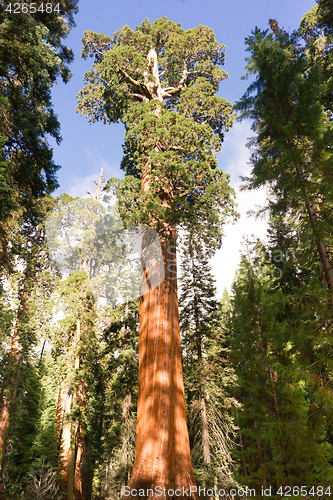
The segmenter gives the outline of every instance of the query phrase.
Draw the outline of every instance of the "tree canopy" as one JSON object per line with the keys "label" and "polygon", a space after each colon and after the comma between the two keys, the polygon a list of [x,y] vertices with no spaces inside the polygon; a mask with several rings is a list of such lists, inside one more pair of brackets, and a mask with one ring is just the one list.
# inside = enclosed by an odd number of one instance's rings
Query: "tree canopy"
{"label": "tree canopy", "polygon": [[[127,175],[124,181],[118,185],[121,214],[132,225],[139,223],[156,226],[159,230],[165,230],[168,226],[195,227],[213,243],[221,244],[221,223],[227,216],[234,216],[231,199],[233,192],[228,184],[228,176],[217,169],[216,154],[220,149],[224,133],[232,125],[234,117],[231,104],[216,94],[220,82],[228,76],[220,67],[224,60],[224,46],[217,43],[212,30],[204,26],[184,31],[179,25],[164,17],[151,23],[147,19],[133,31],[127,25],[110,37],[88,31],[83,38],[83,58],[94,57],[94,62],[90,71],[85,74],[85,86],[79,94],[78,110],[92,122],[100,120],[106,123],[122,121],[125,125],[126,132],[122,165]],[[149,190],[144,187],[149,181]]]}

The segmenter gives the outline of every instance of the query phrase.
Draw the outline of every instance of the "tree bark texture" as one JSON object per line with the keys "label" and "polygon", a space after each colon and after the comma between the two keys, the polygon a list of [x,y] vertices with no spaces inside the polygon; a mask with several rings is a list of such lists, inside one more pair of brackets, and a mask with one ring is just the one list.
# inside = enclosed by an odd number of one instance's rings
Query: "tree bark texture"
{"label": "tree bark texture", "polygon": [[8,375],[6,376],[1,389],[0,402],[0,468],[1,466],[7,432],[9,424],[10,410],[11,404],[15,396],[17,388],[19,372],[19,364],[22,353],[22,347],[18,339],[19,334],[17,326],[13,335],[9,353],[7,367]]}
{"label": "tree bark texture", "polygon": [[[129,487],[138,491],[138,495],[131,495],[130,498],[139,498],[139,489],[144,489],[144,498],[158,498],[162,500],[168,498],[168,489],[188,489],[188,496],[192,485],[192,498],[198,498],[193,492],[196,485],[192,467],[187,425],[182,371],[177,286],[177,272],[176,249],[172,238],[161,240],[165,276],[163,282],[153,290],[149,285],[149,292],[140,297],[139,375],[138,408],[136,438],[135,461]],[[156,495],[155,487],[166,488],[166,494]],[[177,231],[173,230],[172,235],[174,239]]]}
{"label": "tree bark texture", "polygon": [[[29,311],[28,301],[31,293],[31,282],[34,278],[33,270],[27,265],[24,274],[24,282],[23,289],[20,295],[20,304],[14,332],[11,341],[11,346],[9,351],[5,377],[1,388],[0,401],[0,466],[1,466],[7,431],[9,426],[10,410],[11,405],[16,396],[19,377],[19,367],[22,356],[23,348],[22,343],[26,335],[24,325],[28,317]],[[37,232],[37,237],[40,235]]]}
{"label": "tree bark texture", "polygon": [[[80,385],[78,389],[74,387],[70,387],[66,375],[62,380],[59,395],[57,411],[57,417],[60,447],[60,453],[62,464],[62,469],[61,474],[64,483],[63,488],[67,495],[67,500],[83,500],[81,469],[83,451],[82,446],[82,427],[80,421],[71,422],[69,418],[71,410],[78,405],[84,406],[85,398],[85,392]],[[78,346],[80,339],[80,319],[77,320],[76,346]],[[77,352],[75,360],[75,369],[79,370],[79,355]]]}
{"label": "tree bark texture", "polygon": [[329,290],[333,293],[333,267],[329,257],[328,251],[326,246],[322,239],[318,237],[317,227],[317,216],[314,208],[311,202],[307,193],[306,194],[306,206],[310,220],[311,225],[313,230],[318,251],[323,268],[326,282]]}

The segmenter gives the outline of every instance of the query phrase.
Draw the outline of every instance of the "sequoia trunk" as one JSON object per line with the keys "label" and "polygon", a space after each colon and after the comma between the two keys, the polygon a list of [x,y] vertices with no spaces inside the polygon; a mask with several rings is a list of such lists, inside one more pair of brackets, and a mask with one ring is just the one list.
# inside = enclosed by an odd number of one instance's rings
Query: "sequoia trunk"
{"label": "sequoia trunk", "polygon": [[[80,383],[79,390],[74,386],[70,387],[66,376],[62,379],[58,402],[57,415],[58,427],[62,465],[62,470],[61,474],[64,482],[64,490],[67,494],[67,500],[83,500],[82,491],[81,465],[82,459],[82,427],[79,420],[74,421],[70,421],[70,414],[71,410],[79,405],[81,408],[85,406],[85,390]],[[77,350],[80,340],[80,319],[77,320],[76,346]],[[77,351],[75,361],[75,366],[76,372],[79,368],[79,354]]]}
{"label": "sequoia trunk", "polygon": [[179,490],[177,498],[197,498],[195,481],[192,467],[187,425],[182,371],[177,286],[177,268],[175,240],[176,231],[172,230],[172,238],[161,238],[161,242],[165,275],[164,279],[160,285],[152,289],[148,280],[149,290],[140,300],[139,378],[138,407],[135,457],[135,461],[129,486],[131,498],[144,498],[166,499],[175,496],[167,490]]}
{"label": "sequoia trunk", "polygon": [[9,425],[10,407],[15,395],[18,382],[18,368],[21,357],[22,347],[18,340],[17,326],[12,338],[11,347],[9,352],[7,368],[8,373],[2,385],[0,399],[0,468],[1,466],[7,431]]}
{"label": "sequoia trunk", "polygon": [[[10,410],[11,405],[15,398],[19,379],[19,366],[21,361],[23,350],[23,345],[26,340],[26,326],[25,324],[28,320],[29,309],[28,302],[31,291],[31,282],[34,276],[33,271],[28,265],[24,273],[24,282],[23,289],[20,295],[20,304],[14,332],[12,337],[4,379],[1,389],[0,398],[0,468],[1,466],[7,432],[9,424]],[[36,232],[37,237],[40,235]]]}

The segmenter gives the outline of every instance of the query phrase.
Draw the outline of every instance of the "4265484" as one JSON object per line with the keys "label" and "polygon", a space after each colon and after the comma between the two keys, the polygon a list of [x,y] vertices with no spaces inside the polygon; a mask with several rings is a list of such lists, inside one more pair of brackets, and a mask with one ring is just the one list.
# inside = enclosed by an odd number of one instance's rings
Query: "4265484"
{"label": "4265484", "polygon": [[39,12],[44,13],[51,13],[53,12],[60,13],[60,3],[55,4],[49,3],[29,3],[31,4],[23,3],[10,3],[3,9],[7,12],[15,14],[24,13],[31,13],[31,14]]}
{"label": "4265484", "polygon": [[314,486],[310,487],[304,486],[282,486],[277,490],[276,494],[282,497],[298,497],[296,496],[305,497],[326,497],[331,497],[331,486],[326,487],[320,486]]}

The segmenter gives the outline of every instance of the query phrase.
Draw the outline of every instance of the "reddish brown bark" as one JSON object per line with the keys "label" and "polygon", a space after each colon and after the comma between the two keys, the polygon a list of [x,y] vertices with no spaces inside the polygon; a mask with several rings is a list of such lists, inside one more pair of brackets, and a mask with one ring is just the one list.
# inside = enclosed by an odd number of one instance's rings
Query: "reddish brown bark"
{"label": "reddish brown bark", "polygon": [[[9,422],[11,404],[15,398],[19,376],[19,366],[22,356],[22,342],[24,334],[24,324],[28,317],[28,301],[30,294],[30,290],[31,282],[34,278],[33,270],[27,265],[24,275],[25,279],[23,289],[20,296],[20,304],[14,332],[12,337],[10,350],[9,351],[6,372],[0,395],[0,466],[1,464]],[[41,232],[37,231],[35,238],[39,238]]]}
{"label": "reddish brown bark", "polygon": [[[85,391],[81,386],[77,389],[69,386],[66,375],[62,380],[59,395],[57,411],[57,417],[60,446],[60,456],[62,464],[62,468],[61,475],[63,479],[63,488],[67,495],[67,500],[83,500],[82,484],[81,469],[83,452],[82,443],[82,427],[80,421],[71,422],[69,416],[71,409],[79,405],[81,409],[85,407]],[[77,319],[76,345],[78,345],[80,338],[80,321]],[[77,352],[75,363],[76,371],[79,367],[79,356]]]}
{"label": "reddish brown bark", "polygon": [[7,368],[8,374],[3,383],[0,396],[0,466],[1,466],[7,431],[8,430],[11,404],[15,396],[18,380],[18,368],[21,357],[22,347],[18,340],[18,335],[19,335],[17,327],[16,328],[12,338],[11,347],[9,352]]}
{"label": "reddish brown bark", "polygon": [[[190,487],[196,487],[191,461],[187,425],[182,371],[177,286],[177,274],[176,251],[174,244],[169,247],[171,240],[161,240],[164,264],[165,278],[157,288],[151,290],[140,298],[139,378],[137,429],[135,461],[129,486],[130,490],[152,489],[153,493],[144,495],[154,499],[156,486],[166,489],[166,493],[155,497],[161,499],[169,498],[167,489],[186,489],[190,496]],[[197,498],[196,494],[192,492],[192,498]],[[131,498],[137,498],[134,493]]]}
{"label": "reddish brown bark", "polygon": [[[198,498],[191,460],[187,424],[181,360],[181,353],[177,285],[177,266],[175,240],[177,231],[168,225],[166,221],[158,220],[149,213],[151,227],[164,227],[160,234],[165,276],[161,284],[155,288],[151,287],[151,280],[146,268],[143,276],[150,290],[140,298],[139,374],[138,403],[135,460],[129,485],[130,495],[123,498],[156,498],[163,500],[175,496],[167,490],[179,490],[176,495],[179,498]],[[140,85],[143,93],[142,100],[146,102],[152,99],[157,103],[172,95],[178,95],[185,86],[187,74],[186,65],[181,79],[177,87],[162,88],[159,76],[158,58],[156,48],[152,47],[148,54],[148,70],[144,74],[144,84]],[[170,201],[172,197],[171,181],[159,195],[162,206],[170,208]],[[144,168],[142,174],[142,189],[146,194],[150,188],[150,173]],[[154,111],[155,116],[159,119],[162,107],[158,105]],[[124,72],[125,79],[132,79]],[[155,489],[162,488],[162,494]],[[149,166],[148,158],[144,163]],[[149,273],[154,272],[150,267]],[[150,78],[151,73],[155,78]]]}

